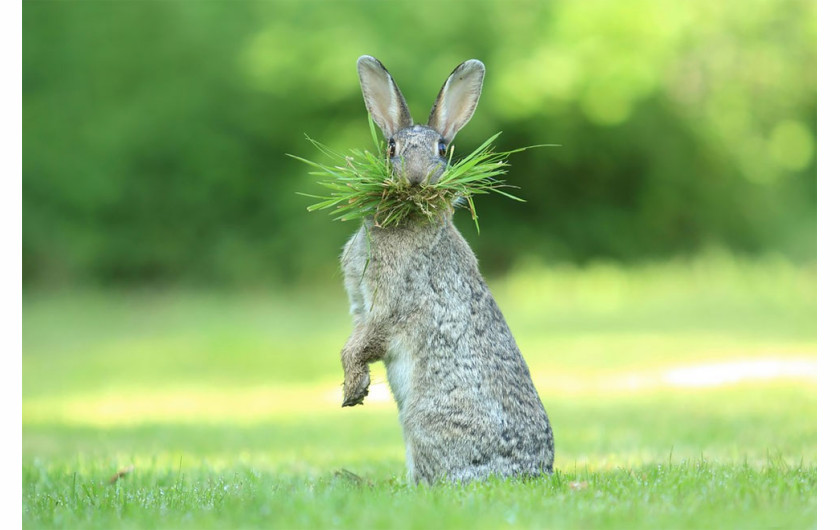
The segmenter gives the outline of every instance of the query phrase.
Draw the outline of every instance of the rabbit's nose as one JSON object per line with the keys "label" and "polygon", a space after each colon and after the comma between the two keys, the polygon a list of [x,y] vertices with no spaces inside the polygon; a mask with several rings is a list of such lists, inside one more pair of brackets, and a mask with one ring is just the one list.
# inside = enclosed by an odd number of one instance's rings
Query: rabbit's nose
{"label": "rabbit's nose", "polygon": [[424,183],[426,179],[424,177],[416,175],[412,175],[407,179],[410,186],[415,187],[413,186],[418,186]]}
{"label": "rabbit's nose", "polygon": [[406,180],[410,186],[417,186],[428,182],[428,172],[423,169],[417,168],[406,168],[405,177]]}

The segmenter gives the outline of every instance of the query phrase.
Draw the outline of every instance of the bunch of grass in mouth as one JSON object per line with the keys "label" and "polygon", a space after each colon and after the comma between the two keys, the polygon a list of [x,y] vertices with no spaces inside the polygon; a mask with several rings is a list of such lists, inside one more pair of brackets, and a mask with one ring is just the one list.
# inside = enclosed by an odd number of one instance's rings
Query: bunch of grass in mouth
{"label": "bunch of grass in mouth", "polygon": [[468,209],[479,232],[478,217],[473,198],[477,195],[496,193],[520,202],[525,201],[505,190],[515,188],[499,178],[506,173],[509,166],[507,160],[510,155],[536,146],[498,152],[494,151],[492,145],[501,133],[496,133],[467,156],[453,163],[453,150],[451,145],[448,155],[449,164],[437,182],[412,185],[398,175],[393,176],[390,161],[383,155],[385,143],[378,138],[373,122],[369,119],[375,151],[352,149],[347,156],[336,153],[321,143],[307,136],[308,140],[334,164],[332,165],[315,162],[293,155],[288,155],[315,168],[310,174],[325,178],[317,183],[330,191],[327,195],[300,194],[320,201],[309,206],[307,211],[326,210],[336,219],[346,221],[371,217],[376,227],[398,226],[410,218],[419,218],[434,222],[455,206],[463,206]]}

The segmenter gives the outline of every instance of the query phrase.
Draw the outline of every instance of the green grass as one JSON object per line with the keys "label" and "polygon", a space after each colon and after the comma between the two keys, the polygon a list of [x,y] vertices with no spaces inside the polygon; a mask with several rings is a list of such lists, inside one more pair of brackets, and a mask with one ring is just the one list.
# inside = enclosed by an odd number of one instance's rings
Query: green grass
{"label": "green grass", "polygon": [[429,177],[419,186],[412,185],[402,178],[394,178],[389,158],[384,156],[385,142],[379,137],[373,119],[369,114],[368,119],[374,151],[355,149],[346,155],[337,153],[318,141],[306,137],[321,154],[331,161],[328,165],[293,155],[287,155],[316,169],[309,174],[323,178],[317,184],[331,192],[326,196],[302,194],[320,201],[307,207],[309,211],[326,210],[336,219],[344,221],[371,218],[377,227],[398,226],[403,220],[413,217],[435,222],[460,199],[469,210],[477,231],[479,230],[478,218],[473,196],[494,193],[519,201],[523,200],[502,188],[515,188],[499,178],[507,173],[509,156],[537,146],[528,147],[502,152],[494,152],[493,143],[502,133],[496,133],[472,152],[453,162],[454,147],[450,146],[447,157],[448,164],[436,182],[428,183]]}
{"label": "green grass", "polygon": [[[678,386],[665,377],[673,369],[707,363],[769,359],[812,363],[816,358],[816,271],[776,259],[744,260],[712,254],[701,259],[623,268],[602,264],[580,269],[526,265],[491,286],[529,363],[556,433],[556,475],[543,480],[413,488],[404,481],[403,447],[395,407],[387,398],[382,367],[377,365],[369,404],[341,410],[339,350],[351,327],[338,277],[319,292],[220,293],[216,292],[27,292],[24,297],[23,410],[23,522],[25,528],[549,528],[810,528],[816,525],[817,453],[816,382],[813,376],[749,380],[718,386]],[[109,478],[128,465],[133,470],[112,484]]]}
{"label": "green grass", "polygon": [[816,479],[814,471],[775,463],[757,470],[748,464],[720,465],[699,459],[670,465],[653,464],[602,471],[581,470],[556,473],[553,477],[526,483],[495,481],[481,485],[408,488],[398,480],[372,480],[345,473],[313,475],[290,474],[287,467],[259,468],[251,462],[233,462],[222,470],[206,464],[186,471],[157,465],[111,487],[89,477],[73,475],[71,468],[45,469],[36,465],[26,471],[25,479],[46,484],[31,507],[45,517],[38,523],[109,528],[126,524],[158,528],[210,527],[341,528],[502,528],[519,527],[542,528],[570,527],[651,528],[802,528],[812,526],[816,515],[815,503]]}

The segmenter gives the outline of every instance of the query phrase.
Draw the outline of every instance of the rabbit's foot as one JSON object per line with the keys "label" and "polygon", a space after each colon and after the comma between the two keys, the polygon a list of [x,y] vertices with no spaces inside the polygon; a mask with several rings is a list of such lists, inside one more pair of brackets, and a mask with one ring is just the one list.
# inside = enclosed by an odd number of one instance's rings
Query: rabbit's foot
{"label": "rabbit's foot", "polygon": [[364,398],[368,395],[368,390],[370,382],[370,376],[368,370],[355,375],[346,377],[344,384],[344,399],[341,407],[355,406],[363,403]]}

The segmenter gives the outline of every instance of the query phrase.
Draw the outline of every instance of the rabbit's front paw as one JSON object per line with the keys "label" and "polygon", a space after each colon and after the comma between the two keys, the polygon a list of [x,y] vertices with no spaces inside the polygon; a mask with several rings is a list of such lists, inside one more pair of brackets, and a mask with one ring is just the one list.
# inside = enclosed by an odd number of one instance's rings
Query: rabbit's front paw
{"label": "rabbit's front paw", "polygon": [[368,394],[368,389],[370,382],[369,372],[366,369],[365,371],[345,378],[344,387],[344,399],[341,407],[352,406],[362,404],[364,399]]}

